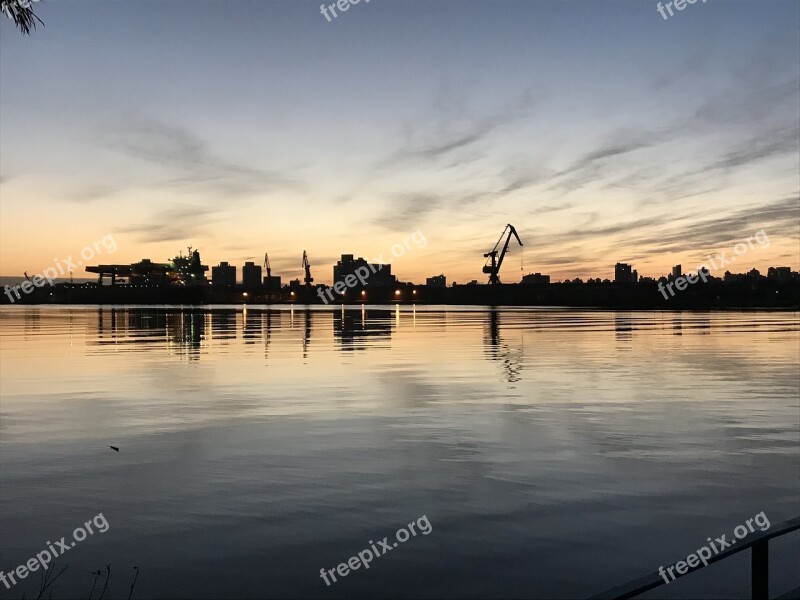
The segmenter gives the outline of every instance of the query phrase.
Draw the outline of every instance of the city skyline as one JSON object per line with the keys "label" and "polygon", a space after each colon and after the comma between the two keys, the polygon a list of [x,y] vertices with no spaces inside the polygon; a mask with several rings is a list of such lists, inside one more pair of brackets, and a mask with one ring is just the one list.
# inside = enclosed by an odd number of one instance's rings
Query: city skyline
{"label": "city skyline", "polygon": [[615,262],[633,264],[641,276],[660,276],[679,263],[687,270],[764,228],[772,244],[737,260],[735,272],[779,266],[799,267],[798,122],[800,67],[796,61],[798,8],[793,2],[699,4],[665,21],[650,2],[516,2],[471,4],[372,1],[329,23],[320,15],[318,2],[244,3],[234,12],[217,3],[199,3],[188,15],[181,6],[39,3],[36,10],[46,24],[27,37],[6,30],[0,41],[2,111],[0,201],[0,276],[39,272],[58,258],[75,255],[92,240],[113,233],[119,249],[96,262],[132,263],[146,257],[163,262],[191,244],[202,252],[204,264],[260,262],[265,251],[284,280],[302,277],[301,254],[307,249],[313,270],[326,278],[341,253],[375,258],[418,229],[429,242],[395,261],[392,270],[403,280],[420,281],[443,272],[450,281],[482,280],[483,258],[507,222],[515,225],[525,246],[512,248],[503,269],[509,282],[523,273],[544,272],[554,279],[611,278]]}

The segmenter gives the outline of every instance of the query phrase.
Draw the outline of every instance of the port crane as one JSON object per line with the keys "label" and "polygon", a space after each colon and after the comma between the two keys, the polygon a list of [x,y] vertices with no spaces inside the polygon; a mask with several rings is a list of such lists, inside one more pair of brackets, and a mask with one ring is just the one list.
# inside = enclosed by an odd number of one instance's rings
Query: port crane
{"label": "port crane", "polygon": [[266,273],[266,276],[263,281],[267,292],[273,292],[278,290],[273,289],[274,283],[271,276],[271,267],[268,256],[268,253],[265,252],[264,261],[263,265]]}
{"label": "port crane", "polygon": [[[500,237],[492,250],[483,255],[488,258],[482,272],[490,275],[488,283],[493,285],[501,283],[498,275],[505,256],[508,250],[512,235],[515,237],[520,246],[524,246],[512,224],[507,224]],[[505,242],[498,256],[498,249],[503,240],[505,236]]]}
{"label": "port crane", "polygon": [[310,265],[307,255],[306,251],[304,250],[303,254],[302,265],[300,265],[304,268],[305,272],[304,282],[307,287],[311,287],[313,280],[311,276]]}

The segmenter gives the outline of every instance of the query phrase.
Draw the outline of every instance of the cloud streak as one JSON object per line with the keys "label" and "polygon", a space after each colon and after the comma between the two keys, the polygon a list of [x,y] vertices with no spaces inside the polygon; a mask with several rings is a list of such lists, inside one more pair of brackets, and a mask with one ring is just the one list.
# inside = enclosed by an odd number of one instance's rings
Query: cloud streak
{"label": "cloud streak", "polygon": [[187,128],[148,118],[140,118],[118,132],[112,142],[114,149],[124,154],[171,173],[168,178],[160,182],[159,186],[183,189],[194,193],[205,192],[212,196],[221,196],[227,199],[233,196],[250,196],[287,187],[296,188],[298,184],[282,174],[228,161],[212,151],[210,146]]}

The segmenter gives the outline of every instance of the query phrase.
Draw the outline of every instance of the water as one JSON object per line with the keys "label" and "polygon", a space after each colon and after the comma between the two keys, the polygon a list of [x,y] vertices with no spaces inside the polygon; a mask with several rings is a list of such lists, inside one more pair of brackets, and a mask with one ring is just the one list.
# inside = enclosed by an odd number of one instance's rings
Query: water
{"label": "water", "polygon": [[[127,598],[135,564],[141,569],[133,598],[194,597],[584,597],[671,564],[763,510],[773,525],[799,514],[800,313],[666,313],[422,307],[303,309],[240,306],[205,310],[172,308],[4,307],[0,312],[0,485],[0,568],[7,573],[94,517],[101,512],[110,527],[76,544],[58,563],[70,567],[53,585],[53,598],[88,597],[96,571],[111,564],[110,596]],[[644,597],[749,597],[749,553],[742,554],[653,591]],[[424,514],[432,527],[327,587],[319,569],[331,569]],[[800,560],[800,531],[770,543],[773,596],[799,584],[793,568]],[[0,598],[37,597],[40,571],[7,590],[0,584]]]}

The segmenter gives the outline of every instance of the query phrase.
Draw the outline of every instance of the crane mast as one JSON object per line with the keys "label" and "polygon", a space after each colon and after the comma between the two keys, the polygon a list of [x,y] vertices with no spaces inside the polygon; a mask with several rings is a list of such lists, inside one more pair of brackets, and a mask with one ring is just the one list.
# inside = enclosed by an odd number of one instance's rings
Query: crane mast
{"label": "crane mast", "polygon": [[311,276],[310,265],[305,249],[303,253],[302,266],[305,271],[305,276],[304,281],[306,286],[311,287],[313,280]]}
{"label": "crane mast", "polygon": [[[500,237],[492,250],[483,255],[489,259],[483,268],[483,273],[489,274],[489,278],[488,283],[492,285],[500,284],[499,271],[509,247],[512,235],[515,237],[519,245],[523,245],[513,225],[507,224]],[[497,251],[505,236],[505,243],[503,244],[502,251]]]}

